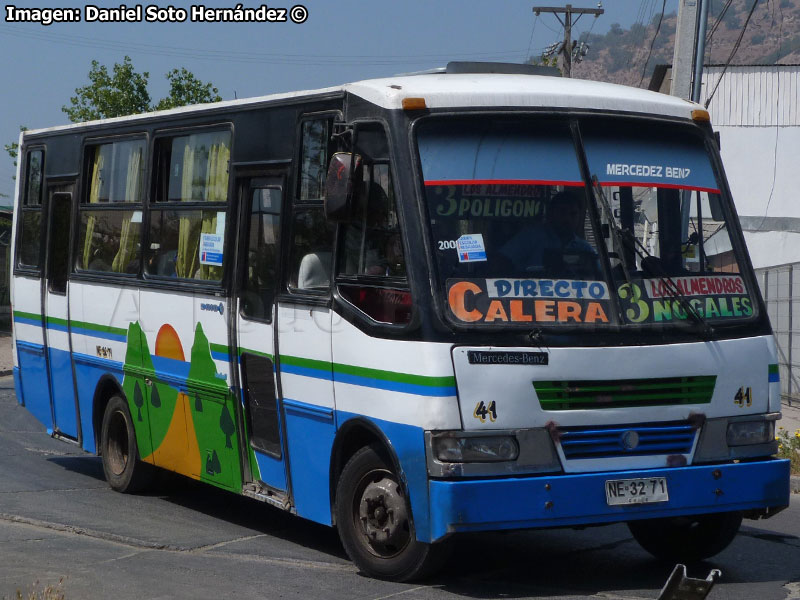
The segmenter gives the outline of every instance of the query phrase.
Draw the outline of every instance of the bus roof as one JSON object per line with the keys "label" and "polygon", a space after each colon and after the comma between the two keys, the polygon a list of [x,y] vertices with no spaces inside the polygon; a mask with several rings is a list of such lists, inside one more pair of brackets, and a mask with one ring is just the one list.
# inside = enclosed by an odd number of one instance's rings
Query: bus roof
{"label": "bus roof", "polygon": [[594,81],[535,75],[505,74],[452,74],[436,73],[367,80],[326,88],[275,94],[251,98],[188,106],[167,110],[25,131],[22,137],[73,130],[99,124],[128,123],[171,115],[189,115],[196,112],[213,111],[299,99],[338,95],[349,92],[386,109],[402,109],[402,99],[409,97],[424,98],[427,108],[481,108],[504,107],[608,110],[685,118],[690,119],[692,111],[700,106],[668,95],[632,87]]}

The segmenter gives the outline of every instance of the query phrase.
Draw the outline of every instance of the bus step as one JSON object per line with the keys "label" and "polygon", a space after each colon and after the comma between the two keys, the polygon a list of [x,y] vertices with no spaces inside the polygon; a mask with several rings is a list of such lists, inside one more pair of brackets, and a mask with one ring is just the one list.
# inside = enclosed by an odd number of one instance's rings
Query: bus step
{"label": "bus step", "polygon": [[721,575],[721,571],[713,568],[705,580],[687,577],[686,566],[682,564],[677,564],[661,591],[658,600],[703,600],[708,596],[716,581]]}
{"label": "bus step", "polygon": [[287,495],[283,492],[274,489],[259,483],[250,483],[243,486],[242,495],[267,503],[281,509],[294,512],[294,510]]}

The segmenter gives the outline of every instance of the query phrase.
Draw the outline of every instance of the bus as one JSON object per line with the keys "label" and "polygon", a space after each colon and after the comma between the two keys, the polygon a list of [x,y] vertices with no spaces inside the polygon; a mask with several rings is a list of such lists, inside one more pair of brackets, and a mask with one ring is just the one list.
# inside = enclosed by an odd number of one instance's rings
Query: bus
{"label": "bus", "polygon": [[107,483],[118,492],[142,491],[158,468],[172,471],[338,529],[345,550],[357,567],[370,576],[396,580],[420,579],[441,564],[450,540],[465,532],[585,526],[624,522],[644,549],[662,559],[696,560],[716,555],[734,539],[743,518],[768,518],[789,504],[789,462],[774,458],[781,397],[776,349],[706,111],[696,104],[640,89],[556,77],[523,67],[453,63],[435,72],[357,82],[336,87],[194,106],[21,133],[15,207],[12,277],[14,376],[18,401],[55,437],[101,456]]}

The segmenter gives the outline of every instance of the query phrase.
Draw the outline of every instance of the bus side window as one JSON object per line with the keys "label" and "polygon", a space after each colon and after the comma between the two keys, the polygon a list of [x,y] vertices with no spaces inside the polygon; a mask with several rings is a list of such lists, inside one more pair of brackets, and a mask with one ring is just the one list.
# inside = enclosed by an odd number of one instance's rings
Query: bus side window
{"label": "bus side window", "polygon": [[141,252],[140,240],[142,216],[143,189],[146,143],[144,139],[87,145],[84,160],[84,188],[86,192],[80,207],[80,225],[76,258],[76,269],[80,271],[91,271],[126,274],[138,274]]}
{"label": "bus side window", "polygon": [[332,152],[331,141],[332,117],[322,119],[306,120],[301,123],[301,148],[299,168],[299,178],[297,199],[301,201],[318,200],[324,197],[324,188],[327,171],[328,160]]}
{"label": "bus side window", "polygon": [[364,181],[357,197],[353,219],[344,226],[344,244],[340,258],[339,275],[370,275],[386,277],[406,277],[406,267],[390,172],[388,164],[366,165],[364,172]]}
{"label": "bus side window", "polygon": [[40,254],[42,235],[41,227],[42,223],[42,184],[44,160],[44,150],[37,149],[26,152],[25,167],[24,193],[20,218],[21,222],[19,232],[20,240],[17,244],[17,266],[25,268],[38,268],[40,264]]}
{"label": "bus side window", "polygon": [[277,187],[252,188],[251,206],[242,295],[242,313],[247,317],[270,321],[272,315],[271,308],[275,292],[277,257],[279,250],[279,215],[282,199],[282,190]]}
{"label": "bus side window", "polygon": [[412,316],[412,301],[407,279],[406,262],[389,159],[389,143],[383,127],[375,124],[362,124],[359,130],[357,147],[364,160],[363,180],[354,198],[353,214],[349,221],[340,225],[340,243],[336,278],[337,290],[344,299],[375,322],[396,325],[408,324]]}
{"label": "bus side window", "polygon": [[222,278],[227,212],[231,134],[229,130],[192,133],[171,137],[158,138],[156,142],[153,197],[150,209],[150,234],[146,260],[146,273],[156,276],[219,282]]}
{"label": "bus side window", "polygon": [[330,287],[330,282],[334,228],[327,222],[322,207],[302,208],[296,207],[293,212],[293,217],[291,225],[290,272],[288,285],[290,290],[317,293],[327,293]]}
{"label": "bus side window", "polygon": [[290,228],[290,244],[288,286],[291,291],[324,294],[330,290],[332,254],[335,227],[325,219],[322,203],[328,162],[333,150],[331,136],[333,116],[303,120],[300,125],[301,133],[297,193],[293,206]]}

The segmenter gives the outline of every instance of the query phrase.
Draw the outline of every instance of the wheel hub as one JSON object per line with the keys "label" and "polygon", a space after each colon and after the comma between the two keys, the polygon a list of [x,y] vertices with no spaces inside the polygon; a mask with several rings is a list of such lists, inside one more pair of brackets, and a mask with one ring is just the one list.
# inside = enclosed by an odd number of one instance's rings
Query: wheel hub
{"label": "wheel hub", "polygon": [[408,536],[406,503],[397,483],[391,479],[385,477],[377,481],[369,483],[364,490],[359,507],[359,517],[371,545],[390,546],[403,546]]}

